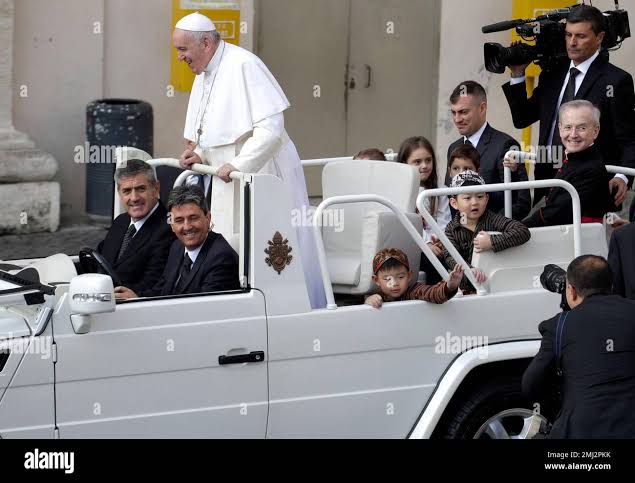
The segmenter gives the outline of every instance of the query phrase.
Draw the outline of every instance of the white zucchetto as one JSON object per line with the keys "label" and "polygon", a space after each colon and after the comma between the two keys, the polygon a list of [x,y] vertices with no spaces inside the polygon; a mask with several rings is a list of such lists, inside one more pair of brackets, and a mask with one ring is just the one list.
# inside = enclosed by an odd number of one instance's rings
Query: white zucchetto
{"label": "white zucchetto", "polygon": [[184,17],[180,19],[174,28],[187,31],[198,32],[207,32],[216,30],[214,23],[207,17],[203,15],[198,12],[195,12]]}

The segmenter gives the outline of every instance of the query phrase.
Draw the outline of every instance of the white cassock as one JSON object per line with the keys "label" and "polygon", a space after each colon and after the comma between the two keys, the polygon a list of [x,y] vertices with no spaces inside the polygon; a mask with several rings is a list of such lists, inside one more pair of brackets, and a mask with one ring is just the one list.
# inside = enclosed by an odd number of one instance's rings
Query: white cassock
{"label": "white cassock", "polygon": [[[229,162],[241,172],[249,173],[272,174],[282,179],[292,196],[291,205],[301,213],[310,212],[305,177],[298,152],[285,130],[283,112],[291,106],[280,86],[268,69],[258,57],[246,50],[222,41],[204,72],[196,77],[189,100],[184,137],[199,144],[195,150],[204,163],[218,168]],[[224,183],[221,179],[214,177],[212,183],[212,195],[211,208],[215,231],[220,233],[229,241],[235,238],[240,225],[237,211],[239,192],[234,183]],[[313,236],[310,226],[297,227],[298,243],[312,308],[325,308],[326,300]]]}

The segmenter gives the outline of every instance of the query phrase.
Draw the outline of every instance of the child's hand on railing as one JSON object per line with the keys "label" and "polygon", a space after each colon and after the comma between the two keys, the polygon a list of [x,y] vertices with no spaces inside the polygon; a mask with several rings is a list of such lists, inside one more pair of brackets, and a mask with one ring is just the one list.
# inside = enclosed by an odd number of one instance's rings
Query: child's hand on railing
{"label": "child's hand on railing", "polygon": [[492,250],[492,242],[490,234],[482,230],[474,239],[474,250],[477,254],[482,252]]}
{"label": "child's hand on railing", "polygon": [[479,284],[483,284],[487,279],[487,277],[483,271],[477,268],[472,268],[472,272],[476,279],[476,280]]}
{"label": "child's hand on railing", "polygon": [[370,296],[366,298],[365,303],[366,304],[371,306],[376,309],[380,309],[382,307],[383,303],[383,299],[381,295],[376,294]]}

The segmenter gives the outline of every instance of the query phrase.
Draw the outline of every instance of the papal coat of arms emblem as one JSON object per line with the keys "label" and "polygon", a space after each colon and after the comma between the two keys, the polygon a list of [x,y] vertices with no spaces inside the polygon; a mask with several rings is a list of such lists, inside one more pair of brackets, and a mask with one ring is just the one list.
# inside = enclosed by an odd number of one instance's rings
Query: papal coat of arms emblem
{"label": "papal coat of arms emblem", "polygon": [[264,260],[269,266],[273,267],[276,272],[280,275],[283,270],[291,263],[293,256],[289,255],[293,248],[288,246],[288,239],[284,239],[280,232],[276,232],[272,240],[268,241],[269,248],[264,250],[268,257]]}

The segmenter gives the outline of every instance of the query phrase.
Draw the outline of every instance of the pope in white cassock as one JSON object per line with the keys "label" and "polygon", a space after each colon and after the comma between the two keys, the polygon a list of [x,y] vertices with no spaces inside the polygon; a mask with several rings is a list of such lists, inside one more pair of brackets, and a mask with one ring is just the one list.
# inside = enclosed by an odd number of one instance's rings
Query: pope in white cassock
{"label": "pope in white cassock", "polygon": [[[234,212],[235,201],[239,194],[229,176],[233,171],[276,175],[283,180],[292,196],[291,205],[301,213],[307,212],[309,205],[303,170],[297,150],[285,131],[283,112],[291,106],[279,84],[261,60],[249,51],[223,41],[211,20],[197,12],[186,16],[177,23],[173,35],[173,41],[180,61],[184,61],[197,76],[190,96],[184,134],[187,147],[179,161],[184,170],[196,162],[220,168],[217,177],[205,180],[206,191],[211,186],[211,209],[215,230],[231,241],[239,227],[238,213]],[[312,308],[322,308],[327,306],[313,238],[310,227],[297,227],[299,247]]]}

